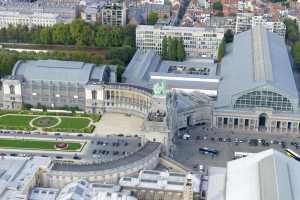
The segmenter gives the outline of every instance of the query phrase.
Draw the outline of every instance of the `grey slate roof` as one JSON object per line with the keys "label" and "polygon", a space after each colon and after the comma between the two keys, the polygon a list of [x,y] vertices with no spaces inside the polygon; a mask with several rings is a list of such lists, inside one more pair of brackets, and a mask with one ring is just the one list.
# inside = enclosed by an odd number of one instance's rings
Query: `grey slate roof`
{"label": "grey slate roof", "polygon": [[27,81],[41,81],[64,82],[68,82],[85,84],[91,79],[95,80],[102,81],[103,77],[105,74],[105,66],[98,67],[94,64],[87,63],[81,62],[70,61],[48,60],[26,60],[28,61],[21,60],[16,63],[13,69],[12,76],[18,76],[22,77]]}
{"label": "grey slate roof", "polygon": [[152,153],[159,148],[160,148],[160,143],[156,142],[147,142],[140,150],[126,157],[120,159],[109,162],[98,164],[78,164],[58,163],[54,163],[51,169],[51,170],[58,171],[83,172],[96,171],[100,171],[104,170],[113,169],[128,165],[146,157],[147,156]]}
{"label": "grey slate roof", "polygon": [[[150,78],[149,74],[152,72],[156,71],[159,65],[160,61],[160,56],[156,55],[154,51],[152,50],[146,50],[148,51],[141,50],[137,50],[134,56],[131,60],[122,76],[125,80],[126,83],[128,83],[146,87],[149,86],[148,82]],[[150,88],[152,88],[151,85]]]}
{"label": "grey slate roof", "polygon": [[216,106],[218,108],[226,107],[231,105],[231,99],[233,95],[249,90],[266,85],[272,87],[278,91],[283,95],[296,99],[298,99],[298,94],[295,83],[287,50],[284,40],[278,34],[267,31],[263,28],[258,26],[251,30],[239,34],[235,36],[234,42],[233,46],[229,48],[229,53],[222,59],[221,72],[222,79],[218,91],[218,98]]}

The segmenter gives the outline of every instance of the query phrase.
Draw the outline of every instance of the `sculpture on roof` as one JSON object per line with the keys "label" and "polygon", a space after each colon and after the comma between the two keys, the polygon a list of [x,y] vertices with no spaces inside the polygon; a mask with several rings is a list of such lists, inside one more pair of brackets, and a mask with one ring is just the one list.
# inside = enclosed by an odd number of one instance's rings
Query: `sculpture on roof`
{"label": "sculpture on roof", "polygon": [[165,82],[164,81],[160,81],[162,82],[159,82],[155,84],[154,83],[153,89],[155,97],[156,96],[166,96],[167,92],[167,87]]}

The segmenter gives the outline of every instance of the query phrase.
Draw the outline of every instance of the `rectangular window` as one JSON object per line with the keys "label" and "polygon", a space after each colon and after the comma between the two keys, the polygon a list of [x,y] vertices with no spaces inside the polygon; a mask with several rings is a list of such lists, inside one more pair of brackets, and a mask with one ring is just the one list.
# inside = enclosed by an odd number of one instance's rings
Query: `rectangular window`
{"label": "rectangular window", "polygon": [[234,125],[238,125],[238,118],[235,118],[234,121]]}
{"label": "rectangular window", "polygon": [[249,119],[245,119],[245,125],[246,127],[249,126]]}
{"label": "rectangular window", "polygon": [[281,122],[279,121],[277,121],[276,126],[276,128],[280,128]]}
{"label": "rectangular window", "polygon": [[228,123],[228,118],[224,118],[224,125],[227,125]]}
{"label": "rectangular window", "polygon": [[291,122],[288,122],[288,129],[291,129]]}

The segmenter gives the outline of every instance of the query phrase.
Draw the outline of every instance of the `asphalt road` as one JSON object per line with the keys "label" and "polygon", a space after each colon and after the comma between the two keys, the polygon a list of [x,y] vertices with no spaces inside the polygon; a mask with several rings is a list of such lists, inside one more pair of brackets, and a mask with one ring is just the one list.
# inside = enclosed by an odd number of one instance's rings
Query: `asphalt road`
{"label": "asphalt road", "polygon": [[[234,152],[245,152],[254,153],[273,148],[282,152],[284,152],[284,148],[289,148],[295,151],[300,154],[300,149],[296,149],[295,145],[291,145],[291,142],[298,142],[300,145],[300,137],[294,136],[288,136],[284,134],[280,135],[273,135],[265,133],[247,133],[237,132],[233,133],[230,131],[222,131],[210,130],[202,129],[202,127],[197,127],[190,130],[189,133],[191,136],[191,140],[185,140],[177,136],[175,143],[176,147],[174,154],[174,159],[190,168],[194,168],[200,164],[207,166],[217,166],[224,167],[228,161],[232,160],[234,156]],[[206,147],[218,150],[219,152],[218,156],[205,155],[199,152],[199,147]],[[269,146],[265,146],[260,143],[256,146],[250,146],[248,142],[249,139],[262,139],[269,143]],[[231,142],[225,142],[223,141],[228,138],[231,138]],[[280,142],[284,142],[286,145],[286,147],[282,147]],[[279,144],[270,144],[276,140]]]}
{"label": "asphalt road", "polygon": [[66,140],[86,142],[86,144],[82,152],[67,152],[59,151],[55,152],[53,151],[31,150],[9,149],[1,149],[0,154],[5,155],[13,155],[24,156],[33,155],[38,156],[51,157],[55,159],[74,159],[74,156],[76,156],[83,160],[94,162],[104,162],[113,160],[118,159],[136,151],[140,148],[141,139],[138,137],[132,137],[116,136],[110,135],[101,137],[90,134],[58,134],[52,133],[44,134],[33,132],[25,134],[24,132],[19,131],[0,131],[0,138],[29,139],[57,140],[60,141]]}

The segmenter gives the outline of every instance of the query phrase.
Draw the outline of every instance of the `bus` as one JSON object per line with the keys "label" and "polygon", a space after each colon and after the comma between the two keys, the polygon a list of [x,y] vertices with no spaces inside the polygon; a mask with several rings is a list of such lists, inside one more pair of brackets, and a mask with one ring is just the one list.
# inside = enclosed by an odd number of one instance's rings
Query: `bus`
{"label": "bus", "polygon": [[199,148],[199,152],[205,154],[218,155],[219,151],[217,150],[205,147],[201,148]]}
{"label": "bus", "polygon": [[234,152],[234,158],[236,159],[249,156],[250,155],[254,153],[244,152]]}
{"label": "bus", "polygon": [[294,160],[300,161],[300,155],[293,151],[294,150],[289,149],[285,149],[286,154],[290,157],[296,159]]}

